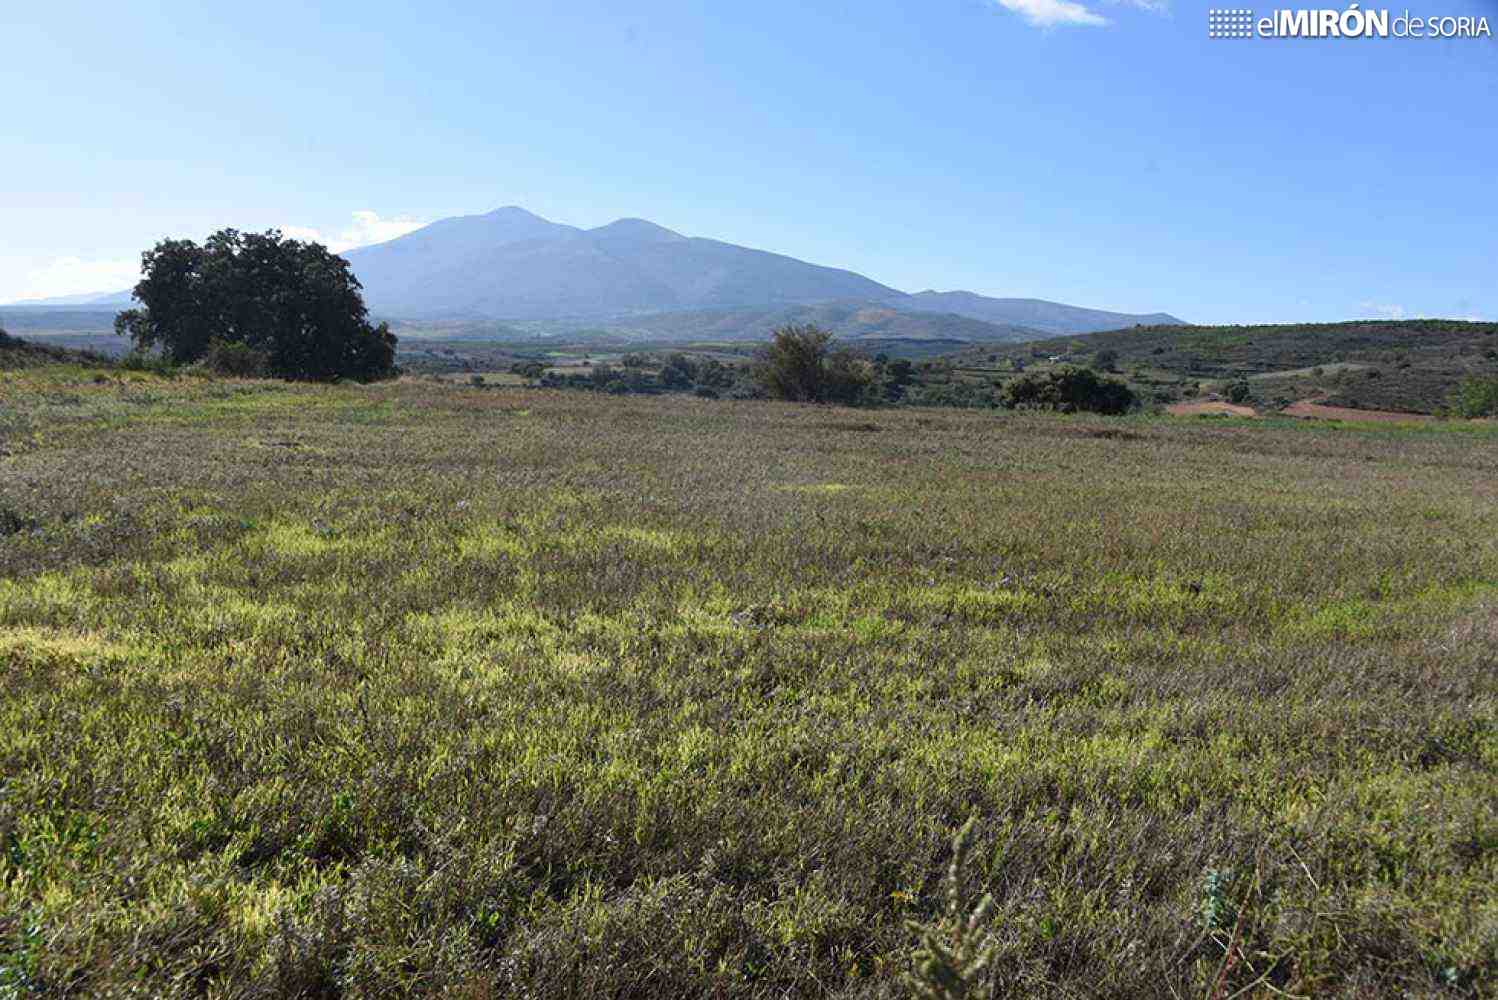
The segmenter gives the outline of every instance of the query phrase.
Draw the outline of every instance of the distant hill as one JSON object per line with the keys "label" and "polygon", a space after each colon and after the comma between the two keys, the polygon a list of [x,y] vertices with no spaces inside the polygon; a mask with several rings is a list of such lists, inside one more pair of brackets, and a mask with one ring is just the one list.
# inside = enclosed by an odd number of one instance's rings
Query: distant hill
{"label": "distant hill", "polygon": [[114,308],[87,305],[73,306],[31,306],[8,305],[0,307],[0,325],[12,333],[83,333],[100,334],[113,332],[113,322],[117,312]]}
{"label": "distant hill", "polygon": [[[839,303],[858,303],[859,319],[847,335],[869,335],[880,330],[950,328],[934,335],[996,339],[994,330],[968,325],[969,334],[952,333],[958,318],[1005,328],[1002,340],[1042,332],[1098,330],[1136,322],[1180,322],[1167,314],[1131,315],[1032,299],[994,299],[966,292],[908,294],[850,271],[807,263],[787,256],[710,239],[685,236],[642,219],[625,219],[589,230],[554,223],[514,206],[481,215],[445,219],[386,243],[346,252],[373,313],[402,320],[455,320],[484,318],[508,321],[576,320],[597,328],[671,330],[684,336],[758,336],[769,332],[762,318],[808,306],[843,308]],[[951,319],[877,317],[878,310]],[[687,322],[711,322],[721,329],[686,328]],[[667,314],[682,314],[682,321],[662,319]]]}
{"label": "distant hill", "polygon": [[664,339],[687,338],[715,340],[766,339],[774,329],[790,324],[814,324],[829,330],[843,340],[872,339],[912,339],[986,343],[1027,341],[1044,336],[1046,332],[1004,324],[990,323],[950,313],[915,312],[892,308],[884,302],[856,301],[773,307],[750,307],[728,310],[703,310],[656,314],[619,320],[614,325],[637,335]]}
{"label": "distant hill", "polygon": [[132,296],[131,289],[105,293],[88,293],[17,301],[5,304],[5,308],[108,307],[126,308],[131,304]]}
{"label": "distant hill", "polygon": [[898,304],[902,308],[952,313],[986,321],[1060,333],[1081,333],[1139,325],[1184,325],[1184,321],[1167,313],[1129,314],[1073,306],[1038,299],[1018,298],[991,298],[964,291],[939,292],[929,290],[904,297]]}
{"label": "distant hill", "polygon": [[1079,362],[1092,361],[1100,350],[1113,351],[1120,371],[1156,372],[1197,381],[1246,380],[1260,403],[1316,398],[1333,405],[1422,413],[1437,410],[1467,375],[1498,376],[1498,324],[1440,320],[1395,320],[1246,326],[1149,326],[1039,340],[1018,347],[966,348],[949,356],[958,364],[986,364],[990,356],[1025,361],[1054,357]]}

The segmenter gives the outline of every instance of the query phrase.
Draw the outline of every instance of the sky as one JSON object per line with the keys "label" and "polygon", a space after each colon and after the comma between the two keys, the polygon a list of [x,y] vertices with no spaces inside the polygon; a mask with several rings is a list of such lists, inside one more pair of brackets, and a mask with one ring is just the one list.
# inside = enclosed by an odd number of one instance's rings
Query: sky
{"label": "sky", "polygon": [[[517,204],[552,220],[590,228],[624,216],[853,270],[907,291],[960,289],[1134,312],[1165,310],[1194,322],[1240,323],[1427,316],[1498,320],[1498,42],[1493,38],[1209,39],[1206,5],[1163,0],[919,0],[703,2],[256,2],[0,4],[0,216],[0,301],[127,288],[134,281],[140,252],[162,237],[200,238],[224,226],[320,239],[336,250],[391,238],[434,219]],[[1406,0],[1392,15],[1484,17],[1498,31],[1498,0]]]}

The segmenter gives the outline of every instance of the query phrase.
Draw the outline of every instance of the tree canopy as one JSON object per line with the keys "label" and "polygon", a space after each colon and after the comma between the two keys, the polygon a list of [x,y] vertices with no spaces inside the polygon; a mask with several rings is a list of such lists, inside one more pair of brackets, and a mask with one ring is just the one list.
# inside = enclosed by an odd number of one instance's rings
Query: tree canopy
{"label": "tree canopy", "polygon": [[866,402],[873,379],[873,368],[869,361],[851,352],[834,348],[833,334],[814,325],[789,325],[774,331],[772,341],[759,352],[754,367],[754,375],[761,388],[772,398],[794,401],[856,405]]}
{"label": "tree canopy", "polygon": [[1004,388],[1004,400],[1007,407],[1023,409],[1052,409],[1065,412],[1088,411],[1106,414],[1118,414],[1127,411],[1136,401],[1133,392],[1123,382],[1101,377],[1094,370],[1070,366],[1063,366],[1053,370],[1024,375],[1007,383]]}
{"label": "tree canopy", "polygon": [[1483,378],[1476,376],[1470,376],[1464,380],[1453,394],[1451,402],[1451,410],[1458,416],[1469,419],[1498,416],[1498,378]]}
{"label": "tree canopy", "polygon": [[215,342],[241,345],[265,355],[268,374],[289,379],[328,380],[339,378],[369,380],[393,376],[396,339],[385,324],[371,325],[358,282],[347,262],[321,245],[284,238],[277,229],[254,235],[224,228],[200,245],[190,240],[163,240],[142,255],[142,279],[132,291],[140,306],[120,313],[115,320],[116,331],[131,337],[139,349],[158,348],[177,365],[202,360]]}

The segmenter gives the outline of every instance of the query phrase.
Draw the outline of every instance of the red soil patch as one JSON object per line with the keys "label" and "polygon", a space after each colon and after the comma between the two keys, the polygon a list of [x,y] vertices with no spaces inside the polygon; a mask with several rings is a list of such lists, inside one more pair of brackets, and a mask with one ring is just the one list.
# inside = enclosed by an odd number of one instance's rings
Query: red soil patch
{"label": "red soil patch", "polygon": [[1223,401],[1201,401],[1170,404],[1165,411],[1173,415],[1188,416],[1206,414],[1216,414],[1247,417],[1256,417],[1256,411],[1250,407],[1233,404]]}
{"label": "red soil patch", "polygon": [[1420,414],[1339,407],[1308,401],[1302,401],[1293,404],[1280,412],[1285,415],[1296,417],[1356,421],[1381,422],[1418,422],[1429,421],[1435,418],[1427,414]]}

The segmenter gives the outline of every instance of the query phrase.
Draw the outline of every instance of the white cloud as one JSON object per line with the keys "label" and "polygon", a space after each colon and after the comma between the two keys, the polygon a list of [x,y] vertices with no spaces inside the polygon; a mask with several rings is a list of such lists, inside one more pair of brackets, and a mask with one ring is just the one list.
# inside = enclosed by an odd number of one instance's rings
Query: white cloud
{"label": "white cloud", "polygon": [[316,228],[286,225],[278,227],[284,237],[304,242],[319,242],[325,245],[330,241]]}
{"label": "white cloud", "polygon": [[1380,318],[1397,320],[1406,318],[1407,312],[1403,306],[1396,304],[1382,304],[1371,301],[1359,302],[1359,308]]}
{"label": "white cloud", "polygon": [[279,227],[285,236],[294,239],[321,243],[334,253],[341,253],[350,249],[388,241],[420,228],[428,223],[408,216],[399,216],[387,218],[372,210],[360,210],[352,213],[352,222],[338,233],[325,233],[315,228],[289,225]]}
{"label": "white cloud", "polygon": [[133,286],[139,279],[139,257],[91,260],[73,256],[64,256],[48,259],[34,259],[21,264],[14,279],[0,287],[0,301],[8,302],[78,295],[111,293]]}
{"label": "white cloud", "polygon": [[1040,27],[1051,27],[1062,25],[1102,26],[1108,23],[1107,19],[1094,12],[1082,4],[1065,0],[996,0],[1001,6],[1019,15],[1031,24]]}
{"label": "white cloud", "polygon": [[[140,278],[138,256],[113,259],[86,259],[74,255],[52,258],[0,258],[0,303],[58,297],[108,294],[132,287]],[[350,222],[340,230],[326,232],[312,227],[288,225],[280,227],[285,237],[322,243],[335,253],[390,240],[422,227],[426,222],[407,216],[384,217],[372,210],[353,211]]]}
{"label": "white cloud", "polygon": [[[994,0],[997,4],[1018,15],[1034,26],[1045,28],[1060,26],[1103,26],[1111,23],[1108,19],[1086,4],[1072,0]],[[1121,3],[1156,13],[1165,13],[1169,8],[1169,0],[1107,0],[1114,4]]]}

